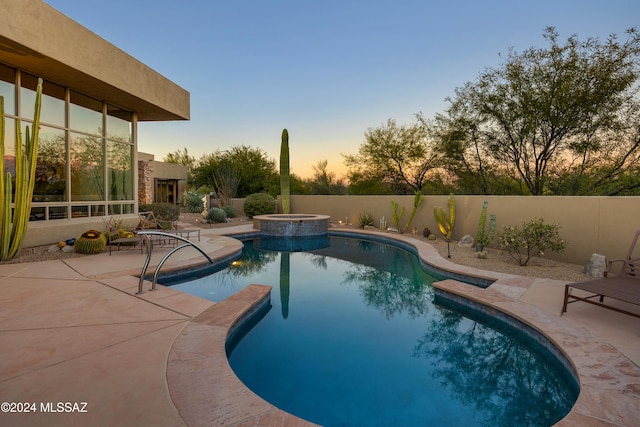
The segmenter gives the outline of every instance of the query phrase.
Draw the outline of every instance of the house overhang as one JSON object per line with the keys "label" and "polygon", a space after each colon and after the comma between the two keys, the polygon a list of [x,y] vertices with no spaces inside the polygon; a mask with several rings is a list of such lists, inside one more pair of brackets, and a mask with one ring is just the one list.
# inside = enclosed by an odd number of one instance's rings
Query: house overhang
{"label": "house overhang", "polygon": [[190,96],[189,92],[40,0],[0,0],[0,8],[4,11],[0,15],[0,62],[26,71],[38,77],[44,78],[114,105],[137,113],[139,121],[189,120],[190,116]]}

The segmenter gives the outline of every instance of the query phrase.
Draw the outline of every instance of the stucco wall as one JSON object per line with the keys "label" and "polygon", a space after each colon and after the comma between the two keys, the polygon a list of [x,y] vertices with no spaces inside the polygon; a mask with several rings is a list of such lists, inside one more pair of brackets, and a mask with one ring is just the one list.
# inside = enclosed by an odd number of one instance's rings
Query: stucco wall
{"label": "stucco wall", "polygon": [[[547,252],[546,257],[584,265],[593,253],[600,253],[611,259],[624,257],[634,234],[640,227],[640,197],[528,197],[506,196],[455,196],[456,218],[453,239],[457,240],[465,234],[475,236],[482,205],[485,200],[489,201],[488,212],[497,214],[497,232],[505,225],[517,225],[540,216],[547,222],[555,222],[561,226],[560,234],[568,243],[567,249],[560,255]],[[370,212],[377,227],[383,215],[392,226],[392,215],[391,200],[395,200],[401,206],[405,206],[405,212],[400,224],[405,225],[413,206],[413,196],[291,196],[292,213],[312,213],[329,215],[334,222],[348,218],[349,222],[357,225],[359,213]],[[92,227],[102,229],[102,218],[34,222],[30,223],[24,247],[46,244],[68,239]],[[418,209],[408,233],[415,225],[421,237],[423,227],[428,227],[439,237],[439,232],[433,216],[433,207],[440,206],[446,209],[448,196],[428,196]],[[233,199],[230,204],[242,213],[243,199]],[[133,224],[137,225],[137,216],[123,216]]]}
{"label": "stucco wall", "polygon": [[151,171],[150,176],[152,184],[155,179],[166,179],[177,180],[177,197],[176,202],[180,202],[180,197],[182,197],[186,191],[188,175],[188,168],[187,166],[175,163],[168,163],[157,161],[151,161],[149,164]]}
{"label": "stucco wall", "polygon": [[[84,232],[88,230],[93,229],[100,231],[105,231],[105,226],[102,217],[85,218],[69,220],[39,221],[29,222],[28,231],[22,247],[29,247],[50,244],[80,236]],[[127,214],[125,215],[115,215],[125,225],[131,228],[137,227],[139,221],[138,214]]]}
{"label": "stucco wall", "polygon": [[[560,255],[547,252],[545,256],[567,262],[585,264],[594,252],[606,255],[608,259],[620,258],[625,255],[635,231],[640,229],[640,197],[540,197],[494,196],[455,196],[456,218],[453,239],[457,240],[465,234],[476,235],[482,205],[485,200],[489,201],[488,214],[495,213],[497,217],[497,233],[506,225],[519,225],[526,221],[539,217],[547,221],[561,225],[560,235],[569,243],[567,249]],[[291,208],[293,213],[313,213],[330,215],[332,221],[344,220],[346,216],[352,224],[358,224],[358,214],[367,212],[372,215],[376,226],[383,215],[389,224],[393,225],[391,201],[395,200],[400,207],[405,206],[405,212],[400,225],[405,224],[413,207],[413,196],[291,196]],[[415,226],[421,236],[423,228],[428,227],[440,238],[433,212],[434,207],[440,206],[446,209],[448,196],[427,196],[419,208],[407,232]],[[233,203],[241,211],[242,203],[238,200]],[[495,239],[492,246],[497,245]]]}

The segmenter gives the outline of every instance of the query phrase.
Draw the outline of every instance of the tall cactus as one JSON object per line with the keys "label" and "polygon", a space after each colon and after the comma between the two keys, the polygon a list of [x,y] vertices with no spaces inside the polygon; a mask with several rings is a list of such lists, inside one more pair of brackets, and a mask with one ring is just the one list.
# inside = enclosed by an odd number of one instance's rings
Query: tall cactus
{"label": "tall cactus", "polygon": [[418,208],[422,203],[424,200],[424,195],[420,192],[422,191],[415,191],[414,196],[414,204],[413,209],[404,228],[403,228],[402,232],[406,231],[406,230],[410,225]]}
{"label": "tall cactus", "polygon": [[451,193],[448,200],[449,213],[448,217],[445,211],[440,207],[434,207],[434,215],[438,226],[440,231],[444,238],[447,242],[448,250],[448,257],[451,258],[449,245],[455,223],[455,210],[454,197]]}
{"label": "tall cactus", "polygon": [[280,156],[280,179],[281,193],[282,211],[285,215],[290,213],[290,175],[289,156],[288,133],[286,127],[282,132],[282,138]]}
{"label": "tall cactus", "polygon": [[488,203],[488,201],[484,201],[480,217],[479,222],[478,228],[476,236],[476,248],[478,252],[482,252],[485,246],[491,243],[493,239],[495,231],[496,219],[496,214],[490,214],[490,220],[488,233],[485,233],[486,222]]}
{"label": "tall cactus", "polygon": [[36,94],[32,132],[26,126],[25,140],[23,146],[20,120],[16,118],[15,155],[15,196],[13,214],[11,210],[12,178],[10,172],[5,172],[4,167],[5,141],[4,100],[1,96],[0,98],[0,192],[3,196],[0,212],[0,260],[9,260],[17,256],[22,246],[27,231],[35,180],[42,92],[42,79],[38,79]]}
{"label": "tall cactus", "polygon": [[424,200],[424,195],[419,191],[414,192],[414,202],[413,209],[405,226],[403,227],[400,226],[400,221],[405,211],[405,207],[402,207],[398,213],[399,204],[392,199],[391,203],[393,211],[393,220],[397,231],[402,234],[406,231],[413,219],[418,208]]}

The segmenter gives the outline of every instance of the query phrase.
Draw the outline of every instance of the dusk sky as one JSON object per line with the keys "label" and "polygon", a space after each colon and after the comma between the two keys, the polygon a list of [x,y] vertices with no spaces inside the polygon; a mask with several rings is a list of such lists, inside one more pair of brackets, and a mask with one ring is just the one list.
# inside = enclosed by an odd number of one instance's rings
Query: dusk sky
{"label": "dusk sky", "polygon": [[581,39],[594,36],[604,41],[612,33],[624,42],[626,29],[640,26],[640,2],[636,0],[441,1],[397,0],[392,1],[216,0],[167,1],[163,0],[45,0],[48,4],[191,92],[191,120],[182,122],[139,123],[139,151],[155,154],[157,160],[184,147],[195,157],[240,145],[259,147],[278,163],[281,129],[288,128],[292,172],[303,177],[312,176],[312,166],[327,159],[329,171],[344,175],[343,154],[356,154],[368,128],[382,126],[390,117],[402,125],[414,122],[416,113],[423,112],[429,117],[447,108],[446,97],[454,95],[455,88],[475,79],[484,68],[498,66],[510,47],[520,52],[531,46],[547,47],[542,35],[546,26],[555,26],[562,43],[573,33]]}

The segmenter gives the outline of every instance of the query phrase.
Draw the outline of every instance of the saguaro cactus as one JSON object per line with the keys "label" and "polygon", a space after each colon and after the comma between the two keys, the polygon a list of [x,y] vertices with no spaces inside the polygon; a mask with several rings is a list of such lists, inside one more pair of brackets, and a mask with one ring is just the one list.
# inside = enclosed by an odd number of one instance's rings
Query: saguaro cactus
{"label": "saguaro cactus", "polygon": [[280,156],[280,179],[281,193],[282,211],[285,215],[290,213],[290,177],[289,156],[288,133],[287,129],[285,128],[282,133],[282,138]]}
{"label": "saguaro cactus", "polygon": [[8,260],[14,258],[20,251],[27,231],[35,180],[42,92],[42,79],[38,79],[34,112],[33,124],[31,134],[28,125],[26,128],[24,146],[22,140],[20,119],[16,119],[15,154],[15,196],[13,214],[11,209],[12,189],[12,178],[10,172],[4,170],[5,138],[4,105],[4,99],[0,96],[0,194],[2,194],[2,205],[0,209],[0,260]]}

